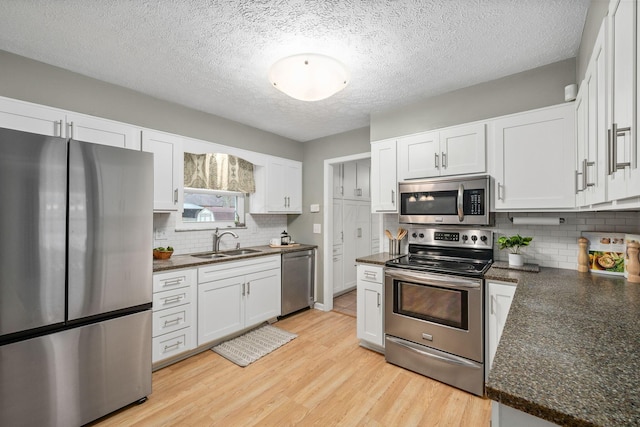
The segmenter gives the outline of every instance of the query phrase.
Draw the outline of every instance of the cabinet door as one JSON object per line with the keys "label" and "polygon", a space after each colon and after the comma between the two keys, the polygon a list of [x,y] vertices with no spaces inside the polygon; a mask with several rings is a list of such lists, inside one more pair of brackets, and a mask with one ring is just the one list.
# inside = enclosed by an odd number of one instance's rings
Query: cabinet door
{"label": "cabinet door", "polygon": [[431,177],[440,175],[441,160],[440,145],[440,136],[439,132],[429,132],[409,136],[398,139],[397,144],[398,166],[398,179],[401,181],[410,179]]}
{"label": "cabinet door", "polygon": [[[343,273],[343,256],[342,252],[333,255],[333,290],[334,294],[340,292],[344,287],[343,282],[344,284]],[[334,245],[334,250],[336,249]],[[340,247],[340,252],[342,249]]]}
{"label": "cabinet door", "polygon": [[332,166],[333,172],[333,193],[332,197],[335,199],[340,199],[344,196],[344,192],[343,173],[344,164],[336,164]]}
{"label": "cabinet door", "polygon": [[578,157],[578,161],[582,160],[585,173],[581,187],[584,194],[584,203],[588,205],[606,202],[606,172],[607,151],[606,82],[606,20],[604,20],[596,40],[593,51],[583,84],[586,85],[585,92],[588,104],[586,108],[587,114],[586,124],[587,126],[585,158]]}
{"label": "cabinet door", "polygon": [[111,146],[136,150],[140,150],[141,146],[140,129],[127,124],[85,115],[77,114],[70,114],[66,115],[67,132],[66,136],[76,140]]}
{"label": "cabinet door", "polygon": [[[383,276],[383,269],[361,264],[358,268],[357,301],[357,337],[362,340],[366,341],[380,347],[384,347],[384,321],[383,314],[384,310],[383,303],[383,294],[382,290],[383,286],[379,281]],[[370,275],[365,275],[366,270],[371,270]],[[379,275],[379,280],[371,279]]]}
{"label": "cabinet door", "polygon": [[182,193],[181,189],[182,183],[183,160],[182,139],[177,136],[145,130],[142,133],[142,150],[154,154],[154,210],[159,211],[182,211],[182,203],[179,203]]}
{"label": "cabinet door", "polygon": [[301,213],[302,209],[302,165],[298,162],[289,161],[285,159],[272,158],[268,161],[267,170],[267,211],[272,212],[295,213]]}
{"label": "cabinet door", "polygon": [[636,23],[636,1],[613,0],[610,4],[608,16],[610,49],[609,54],[610,61],[609,66],[609,129],[611,133],[611,140],[609,146],[609,168],[607,180],[608,200],[617,200],[627,197],[628,191],[628,177],[636,131],[633,127],[634,108],[635,98],[633,90],[635,86],[635,64],[634,39]]}
{"label": "cabinet door", "polygon": [[333,244],[335,245],[344,243],[343,214],[343,201],[339,199],[333,199]]}
{"label": "cabinet door", "polygon": [[509,116],[493,121],[495,154],[495,210],[516,209],[575,208],[575,112],[573,102],[561,105]]}
{"label": "cabinet door", "polygon": [[395,140],[378,141],[371,144],[371,206],[372,212],[380,212],[397,213],[397,207],[396,142]]}
{"label": "cabinet door", "polygon": [[245,306],[243,294],[244,276],[240,276],[215,281],[199,285],[198,290],[198,346],[241,330],[244,326],[244,310]]}
{"label": "cabinet door", "polygon": [[586,203],[585,193],[586,177],[585,173],[587,160],[588,140],[588,109],[589,105],[587,96],[588,90],[585,78],[580,87],[575,100],[576,114],[576,151],[577,155],[576,174],[576,206],[584,206]]}
{"label": "cabinet door", "polygon": [[63,127],[65,113],[60,110],[45,107],[25,102],[0,97],[0,127],[50,136],[64,136]]}
{"label": "cabinet door", "polygon": [[250,327],[270,319],[275,318],[281,314],[281,269],[273,269],[271,270],[249,274],[245,278],[245,327]]}
{"label": "cabinet door", "polygon": [[485,124],[475,124],[473,125],[456,127],[440,131],[440,153],[441,175],[452,175],[463,174],[482,173],[486,171],[486,151]]}
{"label": "cabinet door", "polygon": [[356,208],[355,227],[356,225],[355,254],[356,258],[370,255],[372,253],[371,246],[371,215],[369,204],[361,202]]}
{"label": "cabinet door", "polygon": [[358,239],[358,227],[357,222],[358,210],[360,202],[345,200],[343,204],[343,219],[345,242],[343,245],[343,277],[342,290],[352,288],[356,286],[356,273],[355,260],[357,257],[357,249],[356,242]]}
{"label": "cabinet door", "polygon": [[488,313],[488,346],[489,356],[487,373],[492,364],[495,353],[501,336],[503,331],[516,288],[515,284],[505,284],[489,282],[488,285],[489,304]]}
{"label": "cabinet door", "polygon": [[371,159],[363,159],[356,162],[356,193],[359,200],[369,201],[371,196],[370,186],[371,164]]}
{"label": "cabinet door", "polygon": [[342,164],[342,172],[343,198],[345,199],[354,200],[358,198],[357,193],[357,166],[355,161],[351,161]]}

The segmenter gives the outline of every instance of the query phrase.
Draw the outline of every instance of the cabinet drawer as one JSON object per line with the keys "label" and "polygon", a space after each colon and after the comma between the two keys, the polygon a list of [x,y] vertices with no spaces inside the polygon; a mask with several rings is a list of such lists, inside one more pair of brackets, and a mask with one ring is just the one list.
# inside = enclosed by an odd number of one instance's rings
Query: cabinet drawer
{"label": "cabinet drawer", "polygon": [[178,306],[181,305],[191,303],[193,300],[193,287],[185,287],[161,292],[153,293],[153,310],[156,311]]}
{"label": "cabinet drawer", "polygon": [[189,327],[157,337],[152,339],[152,362],[154,363],[169,357],[177,355],[183,352],[194,348],[193,343],[194,343],[192,334],[193,334],[192,328]]}
{"label": "cabinet drawer", "polygon": [[333,255],[339,255],[343,254],[343,245],[341,244],[337,245],[334,245],[333,248]]}
{"label": "cabinet drawer", "polygon": [[153,312],[153,337],[156,337],[160,335],[178,330],[192,325],[192,304],[186,304],[180,306]]}
{"label": "cabinet drawer", "polygon": [[185,287],[195,283],[196,279],[196,269],[191,269],[189,270],[178,270],[161,273],[157,273],[153,275],[153,293],[158,292]]}
{"label": "cabinet drawer", "polygon": [[245,260],[232,261],[213,264],[205,267],[198,268],[198,283],[201,284],[233,277],[242,276],[246,274],[273,269],[281,267],[281,255],[274,255],[272,256],[264,256],[256,257]]}
{"label": "cabinet drawer", "polygon": [[374,283],[378,283],[382,284],[384,279],[384,267],[375,266],[368,264],[358,264],[357,268],[357,272],[358,280],[361,280]]}

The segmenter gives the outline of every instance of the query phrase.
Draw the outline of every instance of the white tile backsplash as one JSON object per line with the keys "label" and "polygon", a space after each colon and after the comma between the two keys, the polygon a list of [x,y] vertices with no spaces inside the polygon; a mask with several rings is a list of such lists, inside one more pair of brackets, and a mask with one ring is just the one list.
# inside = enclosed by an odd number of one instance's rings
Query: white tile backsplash
{"label": "white tile backsplash", "polygon": [[[517,234],[534,237],[530,245],[522,250],[525,257],[525,263],[533,263],[543,266],[567,269],[577,269],[578,239],[583,231],[634,233],[640,233],[640,212],[634,211],[605,211],[601,212],[570,212],[548,213],[496,213],[495,226],[491,228],[494,232],[494,260],[508,261],[508,250],[499,251],[496,241],[500,236]],[[565,222],[558,225],[515,225],[509,220],[509,216],[556,217],[564,218]],[[384,219],[384,229],[396,230],[398,226],[398,216],[393,214],[385,214]],[[388,250],[386,239],[384,250]]]}
{"label": "white tile backsplash", "polygon": [[[215,230],[181,231],[175,231],[176,213],[155,213],[154,218],[154,238],[153,247],[164,246],[173,246],[175,255],[208,251],[212,251],[212,236]],[[220,242],[220,250],[234,249],[239,242],[241,247],[268,245],[271,238],[280,236],[283,230],[287,230],[287,216],[283,214],[267,214],[253,215],[247,214],[245,219],[247,228],[228,229],[239,235],[238,240],[231,236],[224,236]],[[155,232],[158,228],[165,231],[167,240],[155,240]]]}

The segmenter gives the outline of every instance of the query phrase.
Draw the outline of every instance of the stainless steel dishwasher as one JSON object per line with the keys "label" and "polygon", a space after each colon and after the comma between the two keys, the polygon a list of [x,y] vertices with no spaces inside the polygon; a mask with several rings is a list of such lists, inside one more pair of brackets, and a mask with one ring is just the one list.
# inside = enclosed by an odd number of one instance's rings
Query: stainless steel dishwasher
{"label": "stainless steel dishwasher", "polygon": [[307,307],[313,307],[315,249],[289,252],[282,255],[282,271],[281,310],[282,316],[284,316]]}

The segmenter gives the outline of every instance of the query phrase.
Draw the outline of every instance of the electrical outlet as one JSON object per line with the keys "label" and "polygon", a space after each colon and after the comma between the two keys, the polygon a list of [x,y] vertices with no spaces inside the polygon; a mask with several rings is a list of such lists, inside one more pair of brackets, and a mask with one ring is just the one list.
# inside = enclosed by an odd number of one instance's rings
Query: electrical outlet
{"label": "electrical outlet", "polygon": [[167,234],[166,230],[162,229],[156,229],[155,232],[155,240],[167,240]]}
{"label": "electrical outlet", "polygon": [[313,224],[313,233],[317,234],[321,234],[321,224]]}

